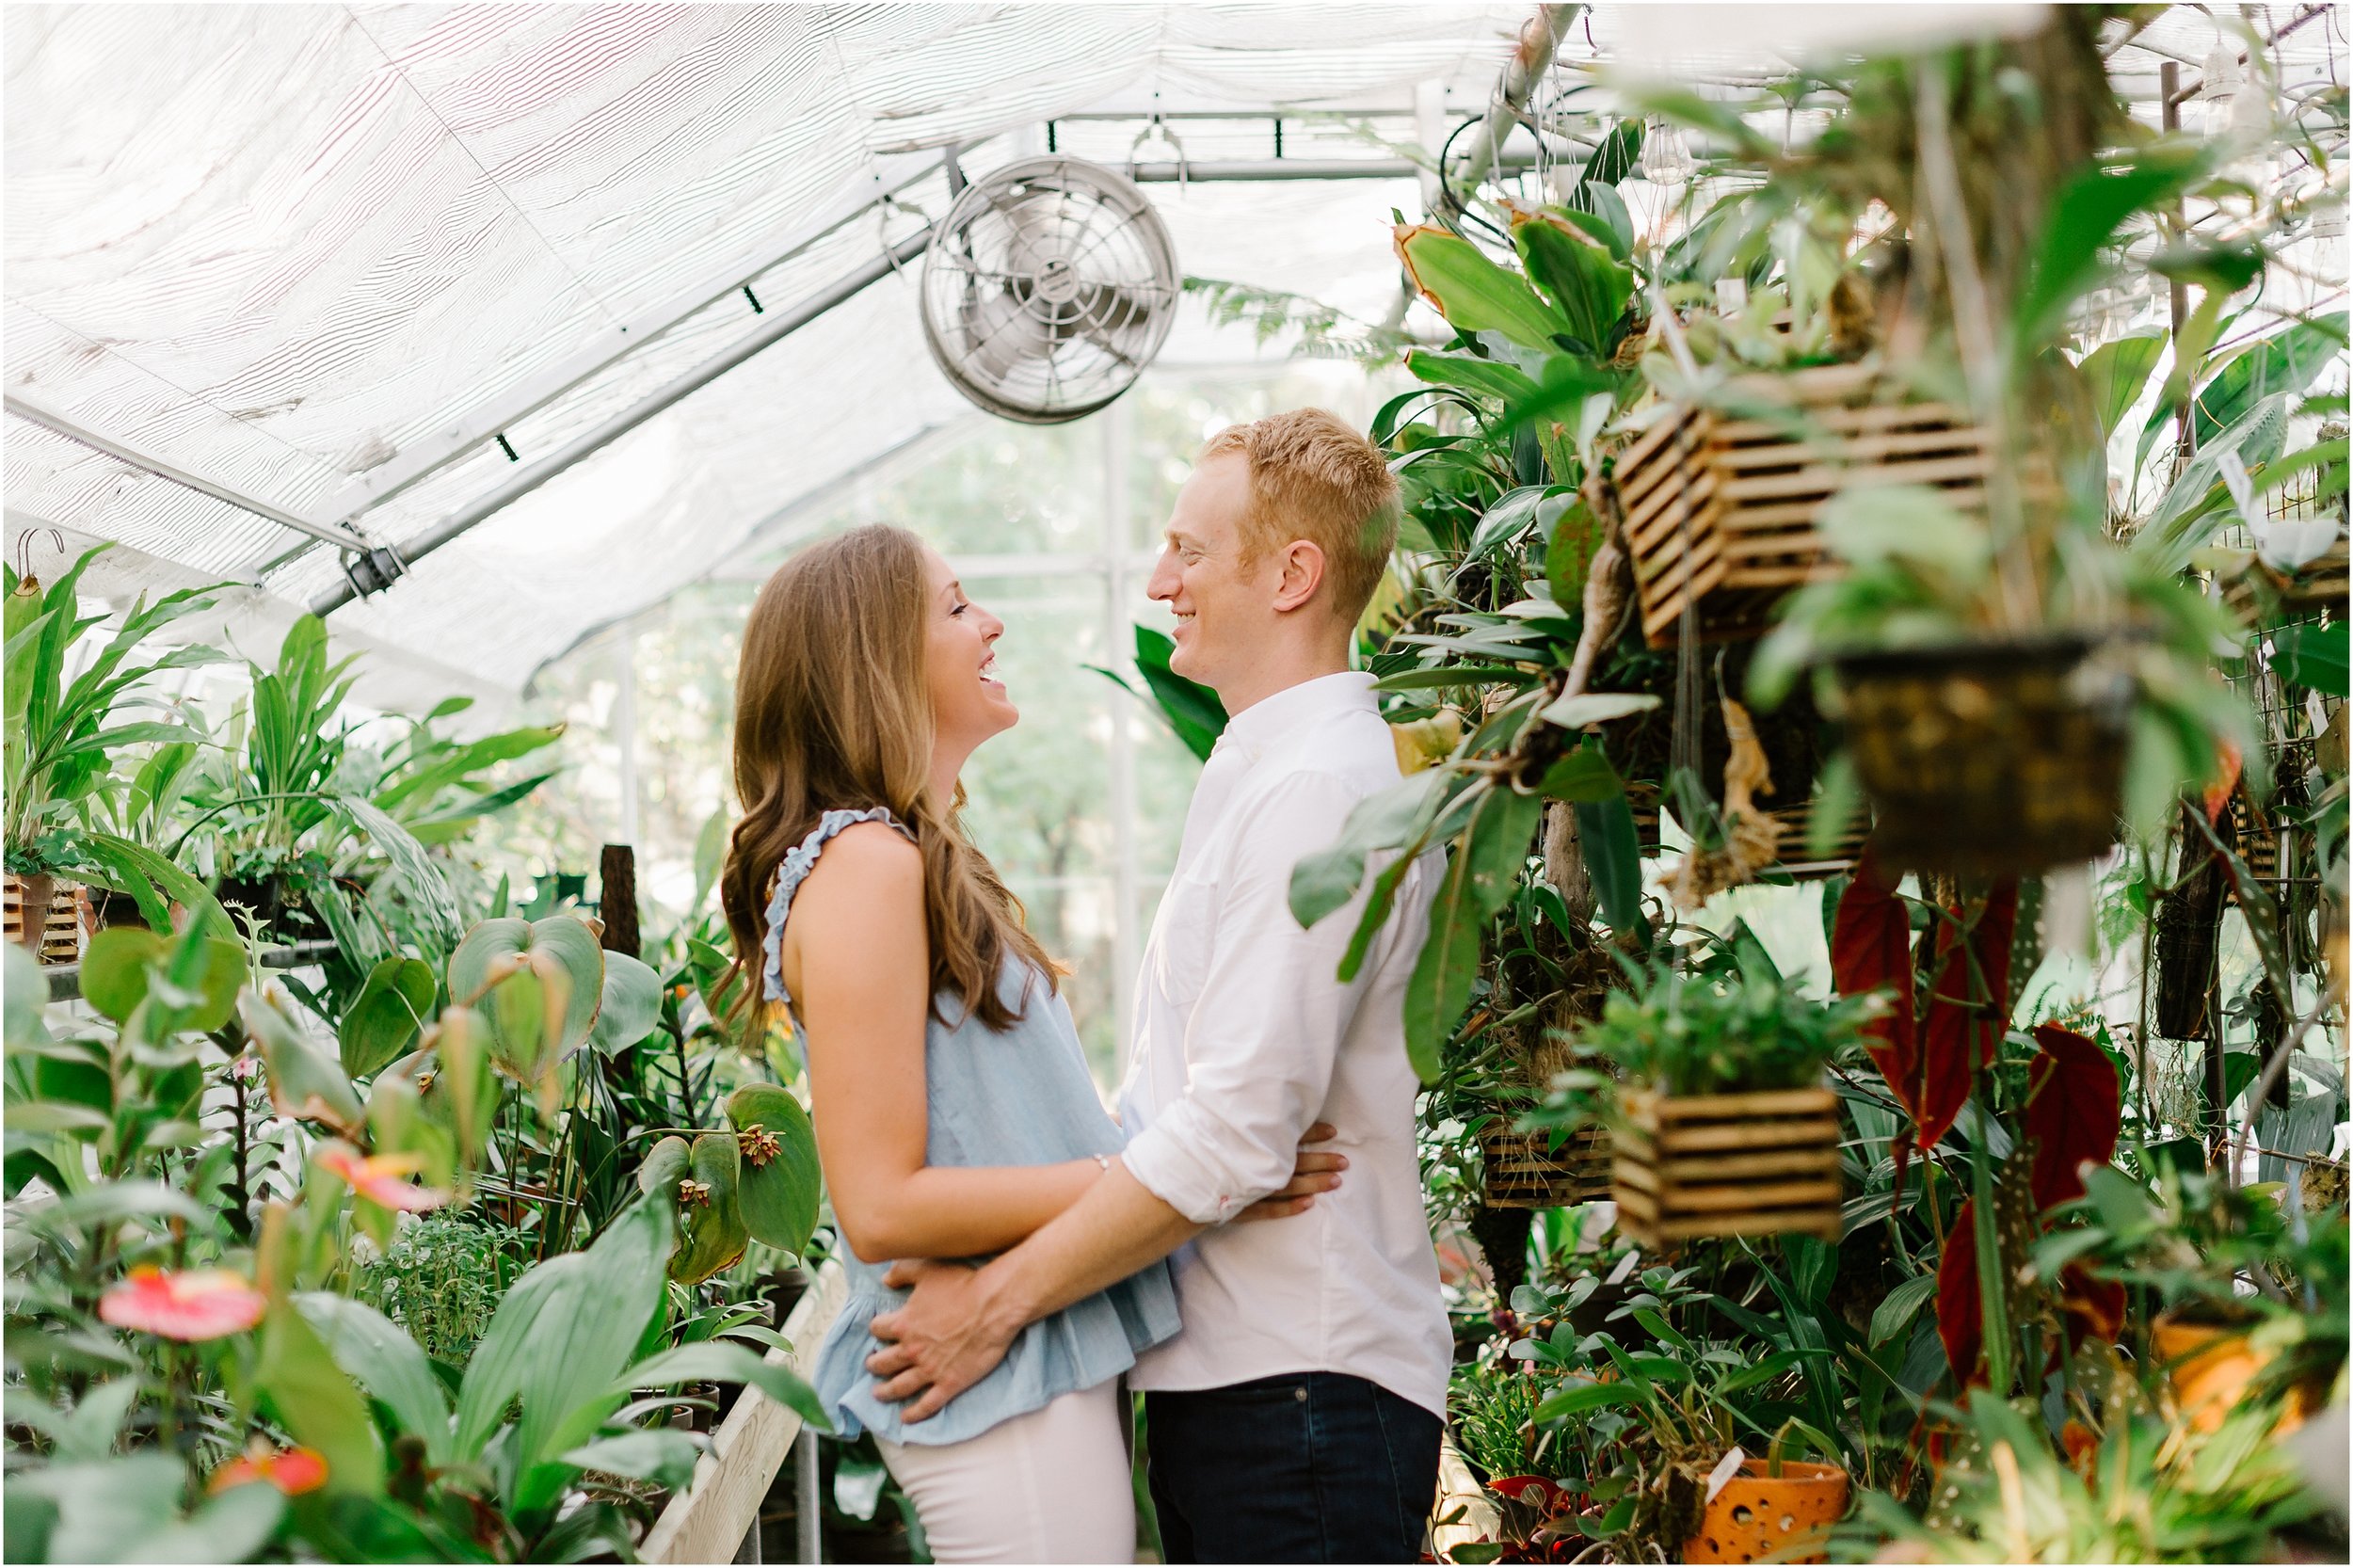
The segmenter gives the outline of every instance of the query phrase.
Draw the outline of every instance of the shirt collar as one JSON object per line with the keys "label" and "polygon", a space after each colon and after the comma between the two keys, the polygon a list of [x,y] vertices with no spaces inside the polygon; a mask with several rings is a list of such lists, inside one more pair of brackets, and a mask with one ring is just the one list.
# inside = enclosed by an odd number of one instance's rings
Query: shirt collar
{"label": "shirt collar", "polygon": [[1221,747],[1230,741],[1236,746],[1258,752],[1285,734],[1294,732],[1321,716],[1356,710],[1378,712],[1372,692],[1376,678],[1369,672],[1345,671],[1316,678],[1272,694],[1232,718],[1218,741]]}

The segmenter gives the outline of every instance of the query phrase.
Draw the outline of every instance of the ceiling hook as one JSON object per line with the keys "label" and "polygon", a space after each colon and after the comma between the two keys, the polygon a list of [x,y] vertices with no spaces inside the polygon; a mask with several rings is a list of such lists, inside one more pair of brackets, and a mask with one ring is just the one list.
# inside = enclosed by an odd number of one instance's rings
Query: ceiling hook
{"label": "ceiling hook", "polygon": [[28,591],[39,586],[39,578],[32,569],[30,554],[32,541],[44,533],[48,536],[54,552],[62,555],[66,547],[60,531],[54,526],[30,528],[20,531],[16,542],[16,568],[21,591]]}
{"label": "ceiling hook", "polygon": [[1131,180],[1135,178],[1141,164],[1140,152],[1156,138],[1164,143],[1173,153],[1177,174],[1176,182],[1181,195],[1188,182],[1190,169],[1189,158],[1178,136],[1159,113],[1155,113],[1131,144],[1128,159],[1128,174]]}

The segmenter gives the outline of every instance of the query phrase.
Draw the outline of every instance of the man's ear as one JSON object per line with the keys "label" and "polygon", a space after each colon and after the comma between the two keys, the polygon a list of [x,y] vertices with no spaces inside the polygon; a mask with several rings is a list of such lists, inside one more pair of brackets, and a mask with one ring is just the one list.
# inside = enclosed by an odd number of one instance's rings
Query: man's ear
{"label": "man's ear", "polygon": [[1312,601],[1324,579],[1326,563],[1323,552],[1311,541],[1294,540],[1283,548],[1278,556],[1280,573],[1273,603],[1278,612],[1293,612]]}

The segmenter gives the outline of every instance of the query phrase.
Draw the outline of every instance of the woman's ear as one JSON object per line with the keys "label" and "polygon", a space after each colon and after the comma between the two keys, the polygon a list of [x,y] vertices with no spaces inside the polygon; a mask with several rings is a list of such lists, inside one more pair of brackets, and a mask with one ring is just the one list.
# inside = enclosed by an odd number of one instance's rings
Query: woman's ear
{"label": "woman's ear", "polygon": [[1280,558],[1281,571],[1273,604],[1280,613],[1299,609],[1312,600],[1324,577],[1325,562],[1323,552],[1311,541],[1294,540],[1283,549]]}

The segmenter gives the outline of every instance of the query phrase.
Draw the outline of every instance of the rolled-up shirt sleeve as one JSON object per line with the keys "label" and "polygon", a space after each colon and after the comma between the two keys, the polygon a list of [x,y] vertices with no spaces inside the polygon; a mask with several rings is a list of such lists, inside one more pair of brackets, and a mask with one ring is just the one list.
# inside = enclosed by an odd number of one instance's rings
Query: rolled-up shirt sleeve
{"label": "rolled-up shirt sleeve", "polygon": [[1250,813],[1216,892],[1216,930],[1208,968],[1185,1032],[1187,1080],[1184,1092],[1128,1144],[1123,1159],[1145,1188],[1195,1224],[1219,1224],[1289,1181],[1300,1139],[1324,1103],[1337,1053],[1365,988],[1369,963],[1346,985],[1336,975],[1367,893],[1305,930],[1288,908],[1290,873],[1301,856],[1332,844],[1361,792],[1329,774],[1294,773],[1242,808]]}

